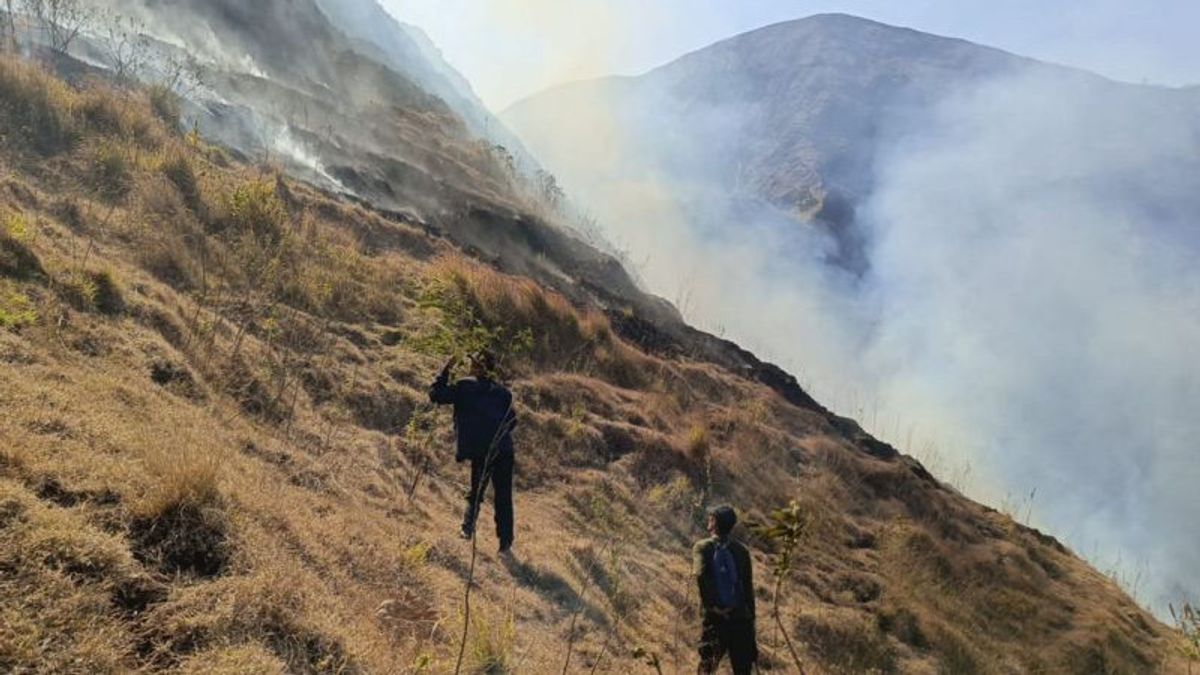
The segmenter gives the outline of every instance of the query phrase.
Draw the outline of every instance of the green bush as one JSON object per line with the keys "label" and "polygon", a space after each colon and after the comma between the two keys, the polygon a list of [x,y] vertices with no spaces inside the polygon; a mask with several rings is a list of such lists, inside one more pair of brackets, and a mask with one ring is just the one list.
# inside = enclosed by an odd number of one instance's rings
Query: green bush
{"label": "green bush", "polygon": [[95,307],[98,290],[94,280],[91,275],[78,271],[73,271],[58,279],[57,286],[58,293],[68,304],[81,311],[90,311]]}
{"label": "green bush", "polygon": [[237,231],[249,232],[259,239],[273,241],[278,241],[281,237],[288,219],[287,209],[276,193],[274,180],[264,178],[245,182],[237,186],[227,200],[227,225]]}
{"label": "green bush", "polygon": [[37,322],[38,316],[32,300],[15,285],[0,281],[0,328],[9,329],[17,329]]}

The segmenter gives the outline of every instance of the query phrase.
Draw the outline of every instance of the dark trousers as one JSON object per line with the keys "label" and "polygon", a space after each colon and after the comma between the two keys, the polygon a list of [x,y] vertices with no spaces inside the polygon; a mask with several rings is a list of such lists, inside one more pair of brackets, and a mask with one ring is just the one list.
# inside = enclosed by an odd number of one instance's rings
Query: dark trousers
{"label": "dark trousers", "polygon": [[499,451],[489,464],[483,459],[475,459],[471,461],[471,487],[467,497],[467,503],[462,528],[467,532],[473,532],[489,481],[493,488],[494,517],[497,537],[502,548],[511,545],[514,539],[513,479],[514,463],[514,455],[511,449]]}
{"label": "dark trousers", "polygon": [[699,650],[700,662],[697,672],[703,675],[714,674],[723,658],[728,655],[735,675],[751,675],[753,665],[757,659],[757,649],[754,622],[748,619],[725,619],[709,614],[704,619]]}

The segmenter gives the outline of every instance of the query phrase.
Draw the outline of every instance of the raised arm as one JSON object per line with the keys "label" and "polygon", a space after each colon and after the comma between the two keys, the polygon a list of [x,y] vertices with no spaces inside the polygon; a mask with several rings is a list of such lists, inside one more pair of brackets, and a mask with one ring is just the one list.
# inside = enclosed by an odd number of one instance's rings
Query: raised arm
{"label": "raised arm", "polygon": [[449,382],[450,372],[458,360],[452,357],[446,364],[429,389],[429,397],[432,403],[442,405],[446,405],[455,403],[457,392],[457,385]]}

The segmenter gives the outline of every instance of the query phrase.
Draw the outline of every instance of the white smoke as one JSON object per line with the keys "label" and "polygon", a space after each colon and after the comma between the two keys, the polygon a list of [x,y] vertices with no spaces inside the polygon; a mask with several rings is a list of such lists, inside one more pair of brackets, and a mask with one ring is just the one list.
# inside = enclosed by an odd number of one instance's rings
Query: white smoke
{"label": "white smoke", "polygon": [[[1200,342],[1200,158],[1195,111],[1165,90],[1129,88],[1048,68],[1032,75],[988,82],[938,104],[916,127],[894,119],[877,161],[876,188],[860,213],[869,234],[867,277],[857,280],[823,262],[830,245],[817,228],[724,198],[732,189],[705,174],[724,161],[717,138],[739,139],[738,115],[722,110],[729,123],[706,120],[702,145],[665,130],[651,134],[628,131],[644,124],[580,89],[577,98],[560,97],[550,119],[522,119],[520,126],[545,132],[537,149],[564,148],[548,160],[634,262],[651,290],[677,302],[691,322],[729,337],[790,369],[823,403],[855,416],[878,435],[926,459],[977,498],[1000,506],[1007,495],[1037,494],[1024,508],[1036,524],[1128,580],[1147,570],[1142,599],[1161,609],[1188,589],[1200,589],[1200,540],[1187,534],[1200,515],[1200,362],[1189,354]],[[687,158],[664,171],[661,158]]]}
{"label": "white smoke", "polygon": [[881,377],[878,394],[888,408],[901,409],[920,420],[950,418],[957,434],[968,433],[979,446],[975,458],[986,476],[1013,493],[1038,489],[1035,522],[1064,537],[1079,550],[1146,566],[1148,600],[1158,607],[1200,587],[1200,540],[1188,535],[1200,514],[1200,363],[1192,353],[1200,342],[1200,175],[1196,175],[1198,138],[1194,112],[1146,89],[1141,96],[1113,97],[1114,88],[1060,75],[1034,75],[988,83],[941,105],[931,126],[905,137],[883,157],[867,217],[874,226],[871,287],[879,310],[877,335],[864,355],[869,370]]}

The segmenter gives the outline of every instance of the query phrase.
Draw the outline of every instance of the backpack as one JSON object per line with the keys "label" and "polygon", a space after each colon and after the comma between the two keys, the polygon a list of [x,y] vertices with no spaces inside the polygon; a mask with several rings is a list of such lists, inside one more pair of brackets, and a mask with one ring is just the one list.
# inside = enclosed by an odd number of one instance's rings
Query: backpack
{"label": "backpack", "polygon": [[743,592],[737,563],[728,543],[718,543],[713,554],[713,570],[719,605],[728,608],[737,608],[743,606]]}

